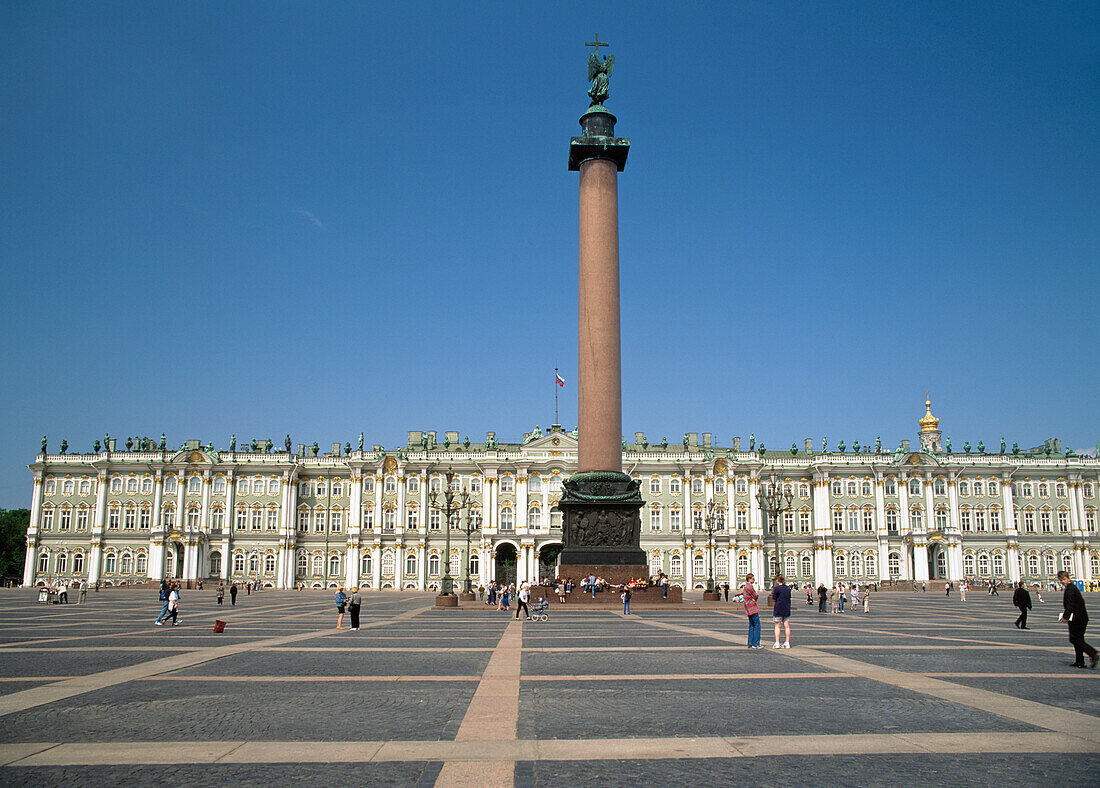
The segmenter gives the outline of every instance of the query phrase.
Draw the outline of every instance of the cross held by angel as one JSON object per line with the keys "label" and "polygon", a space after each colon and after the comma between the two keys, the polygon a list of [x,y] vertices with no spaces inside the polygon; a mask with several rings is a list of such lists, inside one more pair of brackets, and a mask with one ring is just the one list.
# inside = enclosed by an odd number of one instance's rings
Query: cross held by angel
{"label": "cross held by angel", "polygon": [[598,54],[600,46],[609,46],[608,42],[600,42],[597,33],[595,42],[586,42],[585,46],[594,46],[596,50],[588,55],[587,78],[591,84],[588,91],[591,101],[590,106],[600,105],[609,97],[609,78],[612,72],[614,64],[614,55],[608,55],[601,61]]}

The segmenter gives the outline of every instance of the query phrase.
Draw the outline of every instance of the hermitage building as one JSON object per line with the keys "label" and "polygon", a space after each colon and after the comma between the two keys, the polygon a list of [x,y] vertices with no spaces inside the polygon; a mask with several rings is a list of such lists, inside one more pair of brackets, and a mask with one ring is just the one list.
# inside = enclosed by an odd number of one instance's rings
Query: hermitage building
{"label": "hermitage building", "polygon": [[[577,462],[577,436],[556,426],[526,434],[520,443],[498,443],[493,432],[477,444],[455,432],[409,431],[408,446],[392,451],[334,446],[330,454],[305,445],[273,451],[270,440],[227,452],[193,440],[172,451],[145,440],[121,451],[110,438],[96,454],[38,454],[33,465],[33,498],[26,545],[25,586],[78,577],[102,585],[132,584],[169,577],[204,582],[257,580],[274,588],[353,586],[369,589],[439,589],[445,559],[460,589],[468,570],[475,586],[493,579],[519,581],[553,577],[562,541],[558,499]],[[731,447],[718,447],[709,433],[688,433],[679,444],[650,444],[641,432],[623,444],[623,470],[640,482],[643,499],[641,543],[653,574],[660,568],[685,589],[703,588],[712,570],[716,581],[740,582],[749,571],[762,578],[777,559],[787,578],[798,583],[903,583],[962,579],[1048,582],[1062,568],[1080,580],[1100,579],[1100,544],[1096,544],[1100,459],[1062,451],[1056,439],[1037,449],[958,450],[942,445],[938,421],[927,402],[916,445],[885,450],[879,445],[813,449],[812,442],[778,451],[733,439]],[[447,471],[453,471],[452,489],[469,493],[469,507],[445,522],[430,493],[443,497]],[[756,498],[762,485],[779,485],[792,504],[776,518],[765,518]]]}

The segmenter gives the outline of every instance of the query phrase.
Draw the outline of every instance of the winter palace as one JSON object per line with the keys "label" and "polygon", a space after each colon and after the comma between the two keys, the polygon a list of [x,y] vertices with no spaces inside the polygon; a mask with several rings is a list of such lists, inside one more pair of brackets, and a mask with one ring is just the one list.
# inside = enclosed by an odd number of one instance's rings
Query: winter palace
{"label": "winter palace", "polygon": [[[192,440],[175,451],[148,439],[128,440],[124,451],[109,437],[90,454],[39,454],[31,466],[34,482],[24,581],[27,586],[71,577],[111,586],[169,577],[192,581],[257,579],[271,587],[439,588],[444,559],[456,581],[523,580],[553,576],[561,539],[557,499],[576,462],[577,436],[556,426],[524,435],[521,443],[460,441],[458,432],[411,431],[406,447],[391,451],[335,444],[327,454],[314,445],[273,450],[271,441],[254,442],[243,451],[219,450]],[[639,481],[644,499],[641,540],[652,570],[662,569],[685,588],[702,588],[709,575],[735,583],[751,570],[760,578],[778,553],[785,575],[799,583],[957,580],[962,578],[1047,581],[1061,568],[1081,579],[1100,578],[1096,504],[1100,459],[1062,451],[1057,439],[1033,450],[950,448],[927,402],[915,448],[906,440],[895,450],[860,445],[813,448],[812,441],[778,451],[734,438],[729,448],[716,446],[710,433],[688,433],[679,444],[650,444],[641,432],[623,446],[623,469]],[[791,504],[775,518],[764,517],[756,496],[762,485],[778,485]],[[442,501],[449,469],[453,491],[468,493],[466,509],[445,519],[431,501]]]}

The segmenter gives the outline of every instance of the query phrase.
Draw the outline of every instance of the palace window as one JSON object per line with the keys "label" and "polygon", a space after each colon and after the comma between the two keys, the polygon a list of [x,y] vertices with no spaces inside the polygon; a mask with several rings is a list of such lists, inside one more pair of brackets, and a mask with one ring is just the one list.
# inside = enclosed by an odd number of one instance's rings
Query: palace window
{"label": "palace window", "polygon": [[974,512],[974,523],[976,532],[986,532],[986,515],[985,510],[979,507]]}
{"label": "palace window", "polygon": [[810,484],[806,482],[801,482],[798,486],[798,494],[800,498],[806,499],[810,498]]}
{"label": "palace window", "polygon": [[[219,534],[222,530],[224,525],[224,510],[217,508],[212,511],[211,518],[211,531]],[[140,528],[144,529],[148,528],[148,510],[143,510]]]}
{"label": "palace window", "polygon": [[874,523],[873,511],[870,507],[863,510],[863,528],[864,532],[872,532],[875,530]]}
{"label": "palace window", "polygon": [[73,557],[73,566],[72,568],[74,573],[79,574],[83,573],[84,569],[84,553],[76,552]]}
{"label": "palace window", "polygon": [[509,474],[506,474],[500,477],[500,493],[514,493],[514,477]]}
{"label": "palace window", "polygon": [[681,484],[681,480],[678,476],[674,476],[670,478],[669,483],[670,494],[680,494],[682,491]]}
{"label": "palace window", "polygon": [[175,518],[175,509],[170,506],[166,506],[162,513],[162,518],[163,526],[165,529],[170,531],[174,529],[176,523]]}
{"label": "palace window", "polygon": [[276,557],[272,554],[267,554],[264,559],[264,570],[266,574],[274,574],[276,567]]}
{"label": "palace window", "polygon": [[[120,510],[116,507],[112,507],[109,512],[108,517],[108,530],[118,530],[120,523]],[[48,514],[52,515],[52,510]]]}
{"label": "palace window", "polygon": [[[328,480],[324,478],[320,478],[314,481],[314,497],[319,498],[326,497],[327,491]],[[395,483],[391,477],[387,477],[387,492],[395,492]],[[391,481],[392,483],[393,489],[391,489]]]}
{"label": "palace window", "polygon": [[740,494],[747,494],[747,479],[743,476],[737,476],[735,482],[735,493]]}
{"label": "palace window", "polygon": [[82,505],[77,511],[76,518],[76,531],[85,531],[88,527],[88,519],[89,513],[87,507]]}
{"label": "palace window", "polygon": [[[1085,510],[1085,516],[1086,530],[1090,533],[1096,533],[1096,510],[1090,508]],[[1096,576],[1094,572],[1094,577]]]}
{"label": "palace window", "polygon": [[649,564],[650,570],[650,574],[655,576],[660,571],[663,569],[662,556],[660,551],[653,551],[650,555]]}
{"label": "palace window", "polygon": [[175,494],[177,491],[177,478],[174,476],[169,476],[165,478],[164,485],[164,493]]}
{"label": "palace window", "polygon": [[[136,529],[136,510],[129,505],[125,510],[124,515],[124,530],[131,531]],[[196,513],[196,522],[197,520],[197,511]]]}
{"label": "palace window", "polygon": [[677,507],[670,508],[670,530],[673,532],[679,532],[682,528],[682,514],[681,509]]}
{"label": "palace window", "polygon": [[803,555],[801,559],[801,576],[807,578],[812,575],[812,561],[809,555]]}
{"label": "palace window", "polygon": [[844,530],[843,511],[840,507],[833,509],[833,531],[840,532]]}
{"label": "palace window", "polygon": [[1052,521],[1050,509],[1045,508],[1040,511],[1040,518],[1041,532],[1045,534],[1052,533]]}
{"label": "palace window", "polygon": [[1032,509],[1025,510],[1023,515],[1024,521],[1024,529],[1025,533],[1035,533],[1035,515]]}
{"label": "palace window", "polygon": [[715,575],[719,577],[728,577],[728,554],[723,550],[716,550],[715,555]]}
{"label": "palace window", "polygon": [[395,555],[391,550],[387,550],[382,553],[381,568],[381,572],[383,576],[393,576],[395,569]]}
{"label": "palace window", "polygon": [[703,526],[703,514],[701,508],[695,508],[692,512],[692,527],[695,529],[701,529]]}
{"label": "palace window", "polygon": [[973,483],[973,496],[980,496],[984,495],[984,483],[980,480],[975,480]]}
{"label": "palace window", "polygon": [[851,556],[850,567],[850,572],[853,577],[857,577],[863,574],[862,559],[861,553],[853,552]]}
{"label": "palace window", "polygon": [[935,516],[935,526],[937,530],[943,531],[947,529],[948,525],[948,514],[946,508],[941,506],[936,509]]}
{"label": "palace window", "polygon": [[1072,573],[1072,556],[1068,553],[1063,553],[1061,557],[1061,570],[1067,572]]}
{"label": "palace window", "polygon": [[987,482],[987,494],[991,496],[995,496],[999,493],[997,481],[992,479]]}
{"label": "palace window", "polygon": [[911,510],[910,517],[910,526],[912,530],[921,530],[923,527],[923,511],[918,507],[916,507]]}
{"label": "palace window", "polygon": [[921,481],[916,478],[912,478],[908,483],[908,491],[910,495],[918,496],[921,494],[922,488]]}
{"label": "palace window", "polygon": [[278,509],[274,507],[269,507],[266,512],[266,517],[265,530],[269,532],[274,532],[278,530]]}
{"label": "palace window", "polygon": [[833,480],[831,486],[831,492],[834,497],[839,497],[843,495],[843,483],[839,480]]}
{"label": "palace window", "polygon": [[974,556],[969,553],[963,556],[964,571],[964,575],[969,576],[975,575],[975,563]]}
{"label": "palace window", "polygon": [[[473,494],[478,494],[482,492],[482,481],[480,476],[475,475],[470,478],[469,492]],[[551,490],[554,491],[554,482],[552,477],[551,484]],[[560,490],[560,477],[558,477],[559,487]]]}
{"label": "palace window", "polygon": [[309,481],[304,480],[299,482],[299,497],[309,497],[310,495],[311,486]]}
{"label": "palace window", "polygon": [[884,491],[886,495],[896,495],[897,493],[896,478],[890,477],[885,480]]}
{"label": "palace window", "polygon": [[541,525],[541,512],[538,506],[531,506],[528,511],[527,526],[530,529],[538,529]]}
{"label": "palace window", "polygon": [[692,494],[703,494],[704,490],[704,480],[703,476],[697,474],[692,476]]}
{"label": "palace window", "polygon": [[1003,576],[1005,573],[1004,557],[1000,554],[994,554],[992,561],[993,561],[993,573],[998,576]]}
{"label": "palace window", "polygon": [[415,530],[419,527],[418,510],[416,506],[408,506],[406,513],[406,522],[405,527],[410,530]]}
{"label": "palace window", "polygon": [[531,475],[528,480],[528,491],[532,493],[541,493],[542,489],[542,485],[541,478],[536,475]]}
{"label": "palace window", "polygon": [[897,510],[891,508],[886,511],[886,525],[888,535],[898,535],[899,531],[899,520]]}
{"label": "palace window", "polygon": [[374,527],[374,523],[373,508],[369,506],[362,508],[362,528],[365,530],[372,531]]}
{"label": "palace window", "polygon": [[[45,485],[45,495],[51,495],[55,494],[56,490],[56,481],[52,478],[46,480]],[[114,480],[112,480],[112,492],[118,492],[121,490],[114,490],[113,487]]]}
{"label": "palace window", "polygon": [[1055,563],[1055,558],[1053,554],[1044,555],[1044,562],[1047,575],[1053,576],[1056,572]]}
{"label": "palace window", "polygon": [[126,489],[127,493],[136,493],[138,489],[138,479],[134,476],[129,476],[126,481]]}
{"label": "palace window", "polygon": [[1069,533],[1069,522],[1068,511],[1065,509],[1059,509],[1057,515],[1059,533]]}
{"label": "palace window", "polygon": [[861,484],[861,494],[864,496],[872,496],[872,485],[870,479],[864,479]]}
{"label": "palace window", "polygon": [[114,553],[108,553],[105,557],[105,574],[113,574],[116,572],[117,558]]}
{"label": "palace window", "polygon": [[503,531],[509,531],[514,530],[514,514],[512,508],[509,506],[504,506],[500,512],[500,529]]}
{"label": "palace window", "polygon": [[362,484],[363,484],[363,492],[369,494],[373,494],[375,490],[375,481],[374,476],[364,476]]}
{"label": "palace window", "polygon": [[428,557],[428,574],[433,577],[440,575],[440,567],[441,563],[439,554],[433,553]]}
{"label": "palace window", "polygon": [[789,534],[794,534],[794,524],[795,520],[794,513],[788,510],[784,512],[783,521],[784,533]]}
{"label": "palace window", "polygon": [[1034,554],[1029,554],[1027,558],[1028,574],[1033,577],[1039,575],[1039,562],[1038,557]]}
{"label": "palace window", "polygon": [[240,495],[248,494],[250,487],[250,480],[246,478],[239,478],[237,482],[237,494]]}
{"label": "palace window", "polygon": [[737,573],[740,578],[744,578],[749,572],[749,557],[743,553],[738,555],[737,560]]}
{"label": "palace window", "polygon": [[797,562],[796,557],[792,555],[785,556],[784,565],[784,572],[788,578],[796,576],[797,570]]}
{"label": "palace window", "polygon": [[430,509],[429,514],[429,522],[428,526],[430,531],[439,531],[441,528],[441,511],[438,509]]}
{"label": "palace window", "polygon": [[945,481],[941,478],[934,479],[933,488],[934,495],[938,496],[942,496],[946,495],[946,486]]}
{"label": "palace window", "polygon": [[1065,483],[1061,482],[1057,482],[1055,486],[1055,495],[1060,498],[1066,497],[1066,487]]}
{"label": "palace window", "polygon": [[670,575],[674,577],[679,577],[683,575],[682,564],[682,557],[678,554],[673,554],[670,559]]}
{"label": "palace window", "polygon": [[383,532],[391,533],[395,530],[396,524],[396,510],[392,508],[386,508],[383,512],[382,528]]}
{"label": "palace window", "polygon": [[[115,476],[110,480],[110,489],[111,493],[121,493],[122,489],[122,481],[121,477]],[[50,480],[47,484],[47,492],[51,495],[54,491],[54,482]]]}
{"label": "palace window", "polygon": [[856,497],[858,493],[857,483],[853,480],[849,480],[846,485],[847,489],[847,497]]}
{"label": "palace window", "polygon": [[299,510],[297,522],[297,530],[301,533],[307,533],[309,529],[309,510],[304,508]]}
{"label": "palace window", "polygon": [[661,493],[661,482],[660,477],[656,476],[652,476],[650,480],[650,494],[657,495]]}
{"label": "palace window", "polygon": [[1045,498],[1049,497],[1049,486],[1047,482],[1043,481],[1038,484],[1038,494],[1040,498]]}
{"label": "palace window", "polygon": [[1001,529],[1001,523],[1000,510],[993,506],[989,511],[990,530],[994,532],[999,532]]}
{"label": "palace window", "polygon": [[360,566],[361,575],[366,577],[372,574],[372,568],[373,564],[372,560],[372,556],[369,552],[365,552],[361,557]]}
{"label": "palace window", "polygon": [[408,493],[413,494],[419,493],[420,483],[420,479],[418,475],[410,475],[406,481],[406,488]]}
{"label": "palace window", "polygon": [[1082,486],[1083,494],[1085,498],[1092,498],[1094,495],[1094,488],[1092,482],[1085,482]]}
{"label": "palace window", "polygon": [[970,483],[966,480],[960,480],[958,485],[959,489],[959,496],[970,496]]}
{"label": "palace window", "polygon": [[339,576],[341,573],[341,556],[334,554],[329,557],[329,576]]}
{"label": "palace window", "polygon": [[963,507],[960,512],[960,520],[961,530],[964,532],[969,532],[972,530],[971,513],[969,508]]}
{"label": "palace window", "polygon": [[325,563],[324,560],[324,556],[320,554],[315,554],[312,559],[312,574],[315,576],[320,576],[324,574]]}
{"label": "palace window", "polygon": [[90,494],[90,481],[85,479],[81,479],[79,486],[79,495],[86,496]]}
{"label": "palace window", "polygon": [[853,508],[848,511],[848,530],[851,532],[858,532],[860,529],[860,521],[859,510]]}
{"label": "palace window", "polygon": [[314,512],[314,533],[324,533],[326,528],[327,512],[323,509],[316,509]]}
{"label": "palace window", "polygon": [[662,516],[660,504],[655,504],[650,507],[650,526],[651,532],[660,532],[662,525]]}
{"label": "palace window", "polygon": [[405,564],[405,576],[415,576],[417,573],[417,559],[415,553],[410,553],[406,555]]}
{"label": "palace window", "polygon": [[38,567],[38,574],[43,575],[48,573],[49,556],[47,552],[43,552],[39,554]]}
{"label": "palace window", "polygon": [[714,490],[716,495],[720,495],[725,494],[726,489],[725,477],[721,476],[716,476],[714,479]]}
{"label": "palace window", "polygon": [[66,531],[70,530],[71,522],[71,509],[66,505],[61,508],[59,519],[59,531]]}
{"label": "palace window", "polygon": [[389,494],[396,493],[397,485],[396,477],[392,475],[387,475],[384,480],[384,493]]}
{"label": "palace window", "polygon": [[846,577],[848,573],[847,570],[847,556],[843,553],[837,553],[834,557],[835,573],[837,577]]}
{"label": "palace window", "polygon": [[[188,480],[187,493],[192,494],[200,493],[202,484],[201,477],[197,476],[191,476]],[[128,487],[132,484],[136,491],[136,479],[131,479],[128,483]]]}
{"label": "palace window", "polygon": [[887,560],[889,576],[892,578],[898,578],[900,575],[900,555],[895,552],[888,553],[888,560]]}
{"label": "palace window", "polygon": [[738,532],[748,532],[748,512],[745,506],[742,504],[738,506],[736,513],[736,528]]}
{"label": "palace window", "polygon": [[269,495],[275,495],[279,494],[280,482],[278,478],[272,478],[268,480],[267,490]]}
{"label": "palace window", "polygon": [[214,479],[212,489],[213,494],[224,494],[226,491],[226,481],[224,476],[216,476]]}
{"label": "palace window", "polygon": [[801,534],[807,534],[811,533],[811,512],[807,509],[802,509],[799,513],[799,530]]}

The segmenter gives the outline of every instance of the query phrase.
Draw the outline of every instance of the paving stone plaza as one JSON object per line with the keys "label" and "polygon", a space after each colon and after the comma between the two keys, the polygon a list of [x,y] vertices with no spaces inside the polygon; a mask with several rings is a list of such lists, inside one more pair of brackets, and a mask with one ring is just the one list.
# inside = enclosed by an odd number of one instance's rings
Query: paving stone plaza
{"label": "paving stone plaza", "polygon": [[[1094,784],[1100,763],[1100,671],[1074,669],[1057,592],[1044,593],[1024,632],[1014,628],[1010,597],[971,592],[966,602],[939,593],[885,592],[872,596],[870,613],[821,614],[801,601],[794,613],[791,650],[747,650],[745,618],[737,605],[686,602],[682,609],[639,610],[626,617],[616,608],[550,608],[549,622],[522,621],[486,608],[435,610],[431,594],[394,591],[366,595],[360,631],[337,631],[329,593],[266,591],[217,607],[213,591],[183,591],[179,627],[152,625],[160,607],[153,589],[113,589],[89,593],[84,605],[40,605],[29,590],[0,591],[0,759],[3,785],[497,785],[540,786],[693,785]],[[1100,611],[1100,594],[1086,594],[1087,604]],[[212,633],[217,618],[228,622],[224,634]]]}

